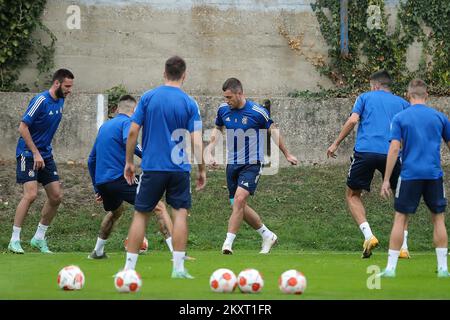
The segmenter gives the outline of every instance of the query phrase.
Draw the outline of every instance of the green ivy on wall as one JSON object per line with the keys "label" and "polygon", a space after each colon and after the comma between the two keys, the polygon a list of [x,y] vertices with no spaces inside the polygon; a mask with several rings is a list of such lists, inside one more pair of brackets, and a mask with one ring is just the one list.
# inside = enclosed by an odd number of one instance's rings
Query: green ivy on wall
{"label": "green ivy on wall", "polygon": [[[430,93],[436,95],[450,95],[450,2],[446,0],[415,0],[399,1],[398,12],[395,29],[389,33],[384,0],[348,0],[348,17],[349,53],[346,57],[341,55],[340,44],[340,0],[318,0],[311,5],[320,25],[321,32],[327,44],[330,48],[328,52],[329,61],[316,66],[320,73],[330,78],[337,88],[316,93],[300,91],[290,95],[296,96],[352,96],[368,89],[368,79],[371,73],[383,68],[388,70],[395,80],[393,91],[399,94],[403,94],[408,82],[415,77],[420,77],[428,83]],[[409,71],[406,65],[408,47],[415,41],[423,44],[421,59],[415,71]],[[379,8],[377,28],[373,28],[368,22],[374,13],[367,9],[372,5]]]}
{"label": "green ivy on wall", "polygon": [[[31,62],[29,57],[34,54],[37,58],[36,67],[39,73],[39,77],[43,76],[45,80],[49,80],[49,72],[54,66],[54,57],[56,38],[52,32],[41,22],[41,17],[46,4],[46,0],[0,0],[0,91],[27,91],[28,89],[25,85],[17,83],[20,73],[21,68]],[[48,45],[41,39],[36,37],[35,31],[41,29],[49,38]]]}

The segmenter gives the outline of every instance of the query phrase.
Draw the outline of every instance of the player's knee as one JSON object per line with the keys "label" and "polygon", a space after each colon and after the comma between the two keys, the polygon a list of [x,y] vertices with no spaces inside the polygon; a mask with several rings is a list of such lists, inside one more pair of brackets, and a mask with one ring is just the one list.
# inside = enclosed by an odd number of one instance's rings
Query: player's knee
{"label": "player's knee", "polygon": [[236,196],[235,194],[234,201],[234,205],[236,205],[240,207],[243,206],[245,206],[246,202],[246,198],[248,198],[244,195],[237,194]]}
{"label": "player's knee", "polygon": [[154,210],[157,215],[158,213],[158,215],[163,213],[163,212],[167,210],[165,205],[164,203],[160,201],[157,205]]}
{"label": "player's knee", "polygon": [[62,202],[63,196],[62,192],[57,192],[59,193],[55,193],[50,196],[49,197],[49,201],[50,201],[52,205],[58,205]]}
{"label": "player's knee", "polygon": [[35,201],[37,197],[37,190],[31,190],[33,191],[28,191],[24,193],[23,198],[25,200],[30,203],[31,203]]}

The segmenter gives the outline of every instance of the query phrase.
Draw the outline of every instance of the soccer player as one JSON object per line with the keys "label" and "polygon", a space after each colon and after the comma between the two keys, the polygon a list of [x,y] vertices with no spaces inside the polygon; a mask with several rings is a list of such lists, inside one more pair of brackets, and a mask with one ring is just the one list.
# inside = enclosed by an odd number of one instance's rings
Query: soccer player
{"label": "soccer player", "polygon": [[[131,123],[130,118],[134,111],[136,104],[135,98],[130,95],[125,95],[119,98],[117,111],[117,115],[112,119],[103,124],[100,128],[96,139],[88,160],[88,164],[89,170],[94,187],[97,202],[103,202],[104,211],[109,211],[105,216],[101,224],[99,235],[94,249],[88,258],[93,259],[102,259],[107,258],[104,247],[116,221],[120,218],[124,210],[122,203],[126,201],[134,206],[137,186],[136,182],[129,186],[123,175],[125,164],[126,143]],[[163,202],[160,201],[155,209],[161,231],[165,238],[170,251],[172,251],[172,240],[171,236],[172,228],[172,222],[170,217]],[[137,144],[134,152],[137,156],[142,157],[142,150],[141,145]]]}
{"label": "soccer player", "polygon": [[[373,234],[366,218],[366,212],[361,198],[362,190],[370,191],[370,186],[376,169],[384,176],[387,155],[389,147],[389,132],[392,119],[395,115],[409,106],[408,102],[402,98],[391,93],[390,88],[392,81],[388,71],[382,70],[371,74],[370,79],[371,91],[359,95],[353,107],[352,112],[335,141],[327,150],[327,157],[336,158],[336,151],[341,143],[352,131],[359,121],[359,124],[354,151],[347,179],[346,201],[352,216],[362,232],[364,237],[362,258],[369,258],[372,254],[372,250],[380,244],[378,240]],[[391,178],[391,185],[394,190],[396,187],[401,165],[397,159]],[[405,258],[410,256],[407,248],[404,252]],[[406,247],[407,232],[405,228],[404,238]]]}
{"label": "soccer player", "polygon": [[233,254],[232,246],[243,219],[262,236],[261,254],[268,254],[277,240],[277,235],[267,228],[262,222],[260,217],[247,203],[248,196],[255,193],[264,160],[264,136],[261,132],[268,130],[290,164],[296,165],[298,161],[288,150],[279,132],[266,109],[245,97],[241,82],[235,78],[228,78],[222,86],[223,93],[226,103],[220,105],[208,149],[208,156],[212,165],[216,165],[216,161],[211,153],[217,143],[218,137],[225,128],[227,129],[227,151],[228,155],[226,173],[230,202],[232,206],[232,213],[229,219],[227,235],[222,247],[222,254]]}
{"label": "soccer player", "polygon": [[387,160],[385,176],[381,189],[381,195],[386,198],[391,195],[390,184],[390,178],[401,147],[402,168],[395,194],[394,206],[396,211],[390,238],[387,268],[378,276],[387,277],[394,277],[402,240],[402,232],[411,214],[415,213],[422,196],[432,215],[432,221],[434,228],[433,238],[437,257],[437,277],[450,277],[447,266],[448,239],[444,214],[447,203],[443,182],[443,172],[441,168],[440,150],[442,138],[450,149],[450,124],[448,119],[445,115],[426,105],[427,89],[425,82],[419,79],[414,79],[409,83],[407,96],[411,103],[411,107],[395,116],[392,123],[391,134],[391,141]]}
{"label": "soccer player", "polygon": [[199,108],[197,102],[185,93],[181,88],[186,76],[186,64],[184,60],[176,55],[166,60],[164,75],[165,84],[145,93],[141,98],[133,115],[126,148],[126,165],[124,171],[124,175],[128,183],[132,184],[134,180],[135,169],[133,161],[133,152],[141,126],[143,126],[142,138],[143,144],[143,154],[141,166],[143,171],[137,190],[135,205],[135,211],[128,235],[128,250],[124,269],[135,269],[138,256],[139,247],[143,239],[150,212],[153,210],[165,192],[167,204],[172,207],[173,227],[172,239],[173,247],[173,263],[172,278],[193,278],[184,267],[184,262],[188,233],[188,226],[187,222],[188,210],[191,206],[190,177],[191,166],[189,159],[188,144],[192,144],[195,158],[198,162],[197,183],[197,190],[202,189],[206,183],[206,172],[202,156],[202,126]]}
{"label": "soccer player", "polygon": [[53,158],[51,142],[61,120],[63,111],[65,98],[71,93],[73,84],[74,75],[68,69],[59,69],[54,73],[50,89],[40,93],[31,100],[19,126],[20,136],[16,150],[17,167],[16,171],[17,183],[23,184],[23,195],[16,209],[12,235],[8,247],[9,251],[20,254],[24,253],[20,241],[21,228],[30,207],[37,197],[38,183],[42,184],[46,192],[47,198],[41,212],[41,218],[35,234],[31,240],[30,245],[44,253],[50,253],[45,236],[47,230],[57,211],[62,199],[62,191],[56,165]]}

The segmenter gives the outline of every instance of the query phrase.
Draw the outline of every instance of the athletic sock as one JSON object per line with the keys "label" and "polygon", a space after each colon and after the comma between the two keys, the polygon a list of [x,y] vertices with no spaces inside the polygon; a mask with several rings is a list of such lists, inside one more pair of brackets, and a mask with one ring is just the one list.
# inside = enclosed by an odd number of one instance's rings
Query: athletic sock
{"label": "athletic sock", "polygon": [[403,249],[408,250],[407,239],[408,235],[408,231],[406,230],[404,230],[404,238],[403,243],[401,249]]}
{"label": "athletic sock", "polygon": [[124,270],[128,270],[129,269],[134,270],[136,265],[137,261],[139,255],[136,253],[131,253],[127,252],[126,260],[126,264],[125,265]]}
{"label": "athletic sock", "polygon": [[97,256],[99,256],[103,255],[104,251],[104,247],[107,241],[106,239],[102,239],[98,237],[97,240],[94,251],[95,249]]}
{"label": "athletic sock", "polygon": [[262,227],[256,230],[262,237],[263,239],[272,237],[273,234],[263,223]]}
{"label": "athletic sock", "polygon": [[359,227],[362,232],[364,236],[365,240],[369,240],[373,235],[373,234],[370,227],[369,223],[367,221],[360,224]]}
{"label": "athletic sock", "polygon": [[183,272],[184,270],[184,262],[185,252],[175,251],[173,251],[173,269],[177,272]]}
{"label": "athletic sock", "polygon": [[447,262],[447,258],[448,248],[436,248],[436,254],[437,258],[438,270],[448,270]]}
{"label": "athletic sock", "polygon": [[167,245],[171,253],[172,251],[173,253],[173,250],[172,237],[168,237],[170,238],[165,239]]}
{"label": "athletic sock", "polygon": [[11,238],[11,241],[20,241],[20,237],[21,227],[19,227],[13,226],[13,230]]}
{"label": "athletic sock", "polygon": [[399,250],[393,250],[389,249],[388,252],[388,261],[387,265],[386,270],[393,271],[395,271],[397,265],[398,259],[400,252]]}
{"label": "athletic sock", "polygon": [[45,239],[45,235],[47,230],[49,226],[44,225],[40,223],[39,223],[35,234],[34,237],[37,240],[43,240]]}

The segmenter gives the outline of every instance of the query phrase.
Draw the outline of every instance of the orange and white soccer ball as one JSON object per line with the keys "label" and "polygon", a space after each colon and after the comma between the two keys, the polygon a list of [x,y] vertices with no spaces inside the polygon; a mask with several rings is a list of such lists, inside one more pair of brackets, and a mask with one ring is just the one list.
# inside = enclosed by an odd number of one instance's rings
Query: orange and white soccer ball
{"label": "orange and white soccer ball", "polygon": [[238,285],[241,292],[246,293],[257,293],[261,291],[264,285],[264,281],[262,276],[258,270],[254,269],[246,269],[242,271],[241,271],[238,276]]}
{"label": "orange and white soccer ball", "polygon": [[[148,250],[148,240],[145,236],[144,238],[140,248],[139,249],[139,254],[142,254],[147,252]],[[127,251],[128,237],[127,237],[124,242],[124,246],[126,252]]]}
{"label": "orange and white soccer ball", "polygon": [[141,277],[135,270],[129,269],[128,270],[124,270],[119,272],[115,275],[114,283],[117,290],[118,291],[124,293],[134,292],[138,292],[140,289],[142,285],[142,281]]}
{"label": "orange and white soccer ball", "polygon": [[220,268],[213,272],[211,276],[209,281],[211,290],[214,292],[229,293],[233,292],[237,285],[237,279],[235,274],[231,270],[224,268]]}
{"label": "orange and white soccer ball", "polygon": [[85,277],[83,273],[79,267],[74,265],[69,265],[60,270],[58,274],[57,281],[59,287],[64,290],[79,290],[83,288],[85,281]]}
{"label": "orange and white soccer ball", "polygon": [[306,278],[303,273],[293,269],[284,272],[279,278],[279,288],[283,293],[292,294],[301,294],[305,291],[307,286],[307,282]]}

